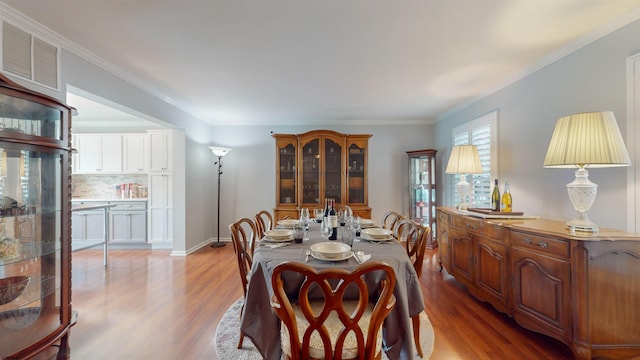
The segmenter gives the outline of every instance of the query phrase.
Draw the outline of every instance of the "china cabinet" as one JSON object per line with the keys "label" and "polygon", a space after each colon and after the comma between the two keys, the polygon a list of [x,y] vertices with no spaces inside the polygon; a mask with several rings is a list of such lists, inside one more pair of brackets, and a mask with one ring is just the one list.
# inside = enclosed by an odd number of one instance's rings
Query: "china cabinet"
{"label": "china cabinet", "polygon": [[0,358],[23,359],[37,356],[66,358],[69,352],[68,338],[73,319],[71,305],[70,265],[71,260],[70,163],[70,129],[71,113],[73,109],[54,99],[29,90],[0,75],[0,197],[2,201],[0,211]]}
{"label": "china cabinet", "polygon": [[425,226],[431,227],[433,236],[429,240],[426,248],[433,249],[437,247],[436,210],[436,156],[437,150],[433,149],[423,150],[407,151],[409,163],[409,215],[411,219]]}
{"label": "china cabinet", "polygon": [[367,177],[368,163],[368,139],[372,136],[364,134],[360,135],[344,134],[328,130],[315,130],[300,134],[274,134],[276,145],[276,205],[274,211],[275,219],[281,219],[285,217],[298,218],[298,208],[305,207],[311,209],[324,206],[325,199],[334,199],[338,208],[349,205],[355,214],[365,218],[370,218],[371,210],[368,206]]}
{"label": "china cabinet", "polygon": [[437,217],[439,236],[439,258],[444,268],[458,281],[465,285],[471,294],[510,316],[519,324],[531,330],[550,336],[567,344],[577,359],[605,358],[610,359],[634,359],[640,357],[640,312],[635,310],[640,302],[640,278],[637,273],[640,268],[640,235],[609,229],[601,229],[599,234],[570,234],[564,222],[545,219],[487,219],[451,208],[439,207]]}

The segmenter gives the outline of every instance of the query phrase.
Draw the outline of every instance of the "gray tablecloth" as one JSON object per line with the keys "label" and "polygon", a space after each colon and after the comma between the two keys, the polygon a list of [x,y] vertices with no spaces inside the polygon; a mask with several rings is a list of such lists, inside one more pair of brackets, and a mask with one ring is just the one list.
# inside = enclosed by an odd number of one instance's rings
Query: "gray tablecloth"
{"label": "gray tablecloth", "polygon": [[[257,246],[254,255],[253,265],[244,306],[244,312],[241,322],[241,331],[251,340],[262,355],[264,359],[279,360],[281,356],[280,337],[280,321],[270,307],[270,300],[273,293],[271,286],[271,277],[274,267],[284,261],[295,261],[304,262],[307,250],[314,243],[325,241],[319,234],[319,225],[313,224],[309,232],[309,239],[301,244],[292,244],[278,248],[272,248],[265,246]],[[413,337],[410,317],[418,314],[424,310],[424,301],[417,274],[403,246],[395,241],[377,244],[362,240],[354,242],[352,250],[371,254],[374,261],[383,261],[393,267],[397,279],[394,294],[396,298],[396,306],[385,321],[383,331],[386,355],[392,360],[401,359],[406,360],[413,359]],[[352,258],[346,260],[333,262],[317,260],[311,256],[308,265],[318,268],[340,267],[350,270],[358,266],[357,262]]]}

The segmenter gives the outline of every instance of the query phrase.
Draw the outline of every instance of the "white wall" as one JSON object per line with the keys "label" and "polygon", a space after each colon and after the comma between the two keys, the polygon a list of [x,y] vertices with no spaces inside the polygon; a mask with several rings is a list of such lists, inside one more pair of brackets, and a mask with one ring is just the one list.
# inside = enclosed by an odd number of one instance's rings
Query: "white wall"
{"label": "white wall", "polygon": [[[640,50],[640,21],[636,21],[503,89],[457,112],[442,118],[435,126],[436,144],[442,159],[448,159],[451,147],[451,128],[496,109],[499,109],[499,178],[509,178],[514,202],[514,210],[545,217],[566,220],[573,218],[574,212],[566,192],[566,184],[573,180],[574,176],[572,169],[543,169],[543,161],[557,118],[579,112],[606,110],[614,111],[623,136],[626,132],[626,58]],[[626,168],[591,169],[589,178],[599,185],[597,201],[588,213],[592,220],[601,226],[627,230]],[[439,187],[439,196],[446,199],[446,204],[452,205],[452,193],[450,176],[441,172],[437,183],[445,185]],[[439,169],[444,170],[444,162],[440,160]]]}

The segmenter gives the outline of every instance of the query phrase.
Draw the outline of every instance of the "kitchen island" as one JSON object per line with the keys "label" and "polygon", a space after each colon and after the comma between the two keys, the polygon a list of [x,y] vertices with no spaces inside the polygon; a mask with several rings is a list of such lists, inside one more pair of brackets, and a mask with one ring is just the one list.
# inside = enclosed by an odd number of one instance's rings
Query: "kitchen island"
{"label": "kitchen island", "polygon": [[[73,250],[95,246],[106,242],[111,245],[140,247],[147,248],[147,198],[107,199],[96,199],[74,198],[72,202],[72,243]],[[102,205],[109,206],[108,220],[104,221],[104,212],[99,208],[90,208]],[[105,238],[105,233],[109,235]]]}

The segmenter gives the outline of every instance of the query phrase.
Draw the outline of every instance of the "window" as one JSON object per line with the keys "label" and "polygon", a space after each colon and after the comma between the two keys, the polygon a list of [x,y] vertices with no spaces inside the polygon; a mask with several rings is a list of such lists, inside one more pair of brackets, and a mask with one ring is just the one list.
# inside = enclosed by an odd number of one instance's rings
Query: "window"
{"label": "window", "polygon": [[[469,174],[467,177],[471,187],[470,194],[469,207],[482,207],[486,208],[490,207],[492,183],[492,179],[497,177],[497,133],[498,111],[494,111],[490,113],[473,120],[452,130],[452,146],[461,145],[475,145],[477,146],[483,170],[483,174]],[[455,189],[455,184],[459,181],[460,175],[456,174],[452,179],[450,184],[452,189]],[[457,192],[453,192],[455,205],[460,202]]]}

